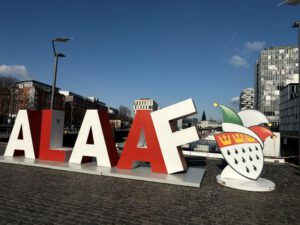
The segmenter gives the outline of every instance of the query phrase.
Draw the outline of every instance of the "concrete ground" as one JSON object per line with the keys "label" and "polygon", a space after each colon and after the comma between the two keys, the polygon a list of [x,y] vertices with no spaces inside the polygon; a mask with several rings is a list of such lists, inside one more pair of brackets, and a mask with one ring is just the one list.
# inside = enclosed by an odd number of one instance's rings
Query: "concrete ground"
{"label": "concrete ground", "polygon": [[[16,165],[0,163],[0,224],[60,224],[64,225],[73,224],[189,224],[259,224],[263,225],[268,224],[276,225],[283,224],[295,225],[300,223],[300,169],[284,165],[266,164],[262,176],[276,182],[276,190],[268,193],[258,193],[241,191],[223,187],[216,183],[215,176],[220,173],[225,163],[221,160],[213,160],[194,158],[188,158],[188,164],[205,166],[206,172],[200,188],[196,188],[154,183],[117,178],[91,175],[54,170],[35,167]],[[0,144],[0,155],[4,153],[5,144]]]}

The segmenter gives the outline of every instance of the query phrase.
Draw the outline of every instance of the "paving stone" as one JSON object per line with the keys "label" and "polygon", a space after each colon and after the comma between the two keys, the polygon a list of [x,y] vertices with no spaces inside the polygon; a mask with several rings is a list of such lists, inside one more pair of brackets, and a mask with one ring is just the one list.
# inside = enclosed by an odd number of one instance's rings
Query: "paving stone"
{"label": "paving stone", "polygon": [[280,165],[266,164],[262,176],[276,183],[276,190],[268,193],[260,193],[240,191],[220,186],[216,181],[216,175],[220,173],[225,164],[222,160],[188,159],[194,166],[196,161],[207,169],[200,188],[187,187],[163,184],[84,174],[33,167],[0,163],[0,224],[105,224],[173,224],[296,224],[300,222],[300,170],[286,165]]}

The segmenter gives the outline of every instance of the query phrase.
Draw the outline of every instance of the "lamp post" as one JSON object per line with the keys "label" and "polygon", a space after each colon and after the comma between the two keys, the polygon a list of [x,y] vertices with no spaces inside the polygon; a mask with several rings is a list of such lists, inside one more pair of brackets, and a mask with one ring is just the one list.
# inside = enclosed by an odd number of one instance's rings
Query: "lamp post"
{"label": "lamp post", "polygon": [[51,104],[50,109],[53,110],[54,104],[54,98],[56,83],[57,76],[57,72],[58,58],[61,57],[65,57],[65,55],[61,53],[57,53],[55,47],[55,42],[64,42],[64,43],[70,40],[70,38],[66,37],[59,37],[52,40],[52,45],[54,53],[55,59],[54,67],[54,71],[52,87],[51,100]]}
{"label": "lamp post", "polygon": [[298,119],[298,156],[299,166],[300,164],[300,21],[298,21],[294,23],[292,27],[294,28],[298,28],[298,117],[297,115]]}

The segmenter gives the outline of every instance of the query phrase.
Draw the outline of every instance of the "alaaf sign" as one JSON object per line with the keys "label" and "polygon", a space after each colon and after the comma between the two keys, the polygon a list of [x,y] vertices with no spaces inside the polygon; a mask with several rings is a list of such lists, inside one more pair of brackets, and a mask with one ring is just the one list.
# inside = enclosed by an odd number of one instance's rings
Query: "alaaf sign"
{"label": "alaaf sign", "polygon": [[[48,110],[38,111],[20,110],[18,114],[5,152],[4,157],[0,157],[0,162],[17,163],[24,165],[38,166],[80,172],[158,182],[199,187],[204,173],[205,169],[196,167],[188,168],[180,146],[200,139],[195,126],[180,131],[176,131],[177,120],[198,113],[192,99],[189,99],[153,112],[145,110],[137,111],[122,153],[120,158],[116,149],[107,111],[87,110],[73,149],[62,147],[63,139],[64,115],[63,111]],[[217,178],[218,183],[228,187],[250,191],[270,191],[275,189],[275,183],[259,177],[263,168],[263,151],[265,139],[273,136],[272,132],[260,124],[269,122],[264,114],[255,110],[245,110],[238,113],[228,107],[216,104],[221,110],[223,117],[223,133],[215,134],[215,139],[228,165]],[[150,167],[139,166],[144,162],[150,162]],[[96,158],[96,163],[91,161]]]}
{"label": "alaaf sign", "polygon": [[149,162],[152,172],[164,174],[171,174],[186,171],[187,167],[185,159],[179,146],[191,142],[199,140],[199,136],[195,127],[191,127],[180,131],[176,131],[176,120],[196,114],[197,111],[192,99],[189,99],[154,112],[145,110],[137,111],[130,131],[121,156],[119,157],[115,145],[107,111],[91,110],[87,110],[73,149],[69,149],[62,146],[63,139],[64,111],[46,110],[39,111],[19,110],[4,156],[11,157],[23,155],[27,158],[49,161],[66,162],[73,164],[80,164],[89,160],[95,157],[98,167],[106,167],[110,168],[114,167],[125,170],[131,170],[138,166],[141,162]]}

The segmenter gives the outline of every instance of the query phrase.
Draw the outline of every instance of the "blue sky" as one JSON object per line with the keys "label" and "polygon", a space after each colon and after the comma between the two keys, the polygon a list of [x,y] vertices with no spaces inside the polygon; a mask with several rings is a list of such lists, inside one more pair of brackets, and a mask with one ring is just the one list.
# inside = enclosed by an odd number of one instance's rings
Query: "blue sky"
{"label": "blue sky", "polygon": [[242,89],[253,86],[253,66],[261,48],[279,45],[297,44],[297,30],[290,28],[293,22],[300,19],[300,6],[276,6],[281,0],[229,0],[225,1],[197,0],[55,0],[48,1],[28,0],[2,0],[0,18],[1,33],[0,38],[0,74],[8,76],[14,75],[21,79],[31,78],[48,84],[52,83],[54,57],[51,47],[51,39],[60,36],[74,37],[73,40],[65,44],[57,44],[57,49],[68,56],[59,62],[57,86],[65,90],[69,90],[85,96],[96,96],[109,105],[115,107],[122,105],[132,108],[133,100],[142,97],[153,98],[163,107],[188,98],[194,98],[200,117],[204,109],[208,117],[220,118],[219,112],[211,105],[216,101],[229,106],[233,97],[238,96]]}

